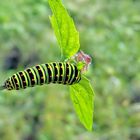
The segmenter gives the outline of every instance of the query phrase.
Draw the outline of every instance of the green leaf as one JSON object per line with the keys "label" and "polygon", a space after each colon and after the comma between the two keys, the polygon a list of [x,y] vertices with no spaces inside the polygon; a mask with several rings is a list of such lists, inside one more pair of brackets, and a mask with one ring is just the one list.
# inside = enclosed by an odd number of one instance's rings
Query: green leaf
{"label": "green leaf", "polygon": [[93,112],[94,94],[93,89],[89,81],[86,77],[82,76],[82,77],[81,81],[77,84],[70,86],[70,92],[71,98],[75,108],[75,110],[81,122],[88,130],[92,130],[93,122]]}
{"label": "green leaf", "polygon": [[76,29],[72,18],[69,15],[67,11],[62,4],[60,0],[48,0],[49,4],[53,14],[50,18],[51,22],[53,28],[58,42],[61,49],[61,53],[62,57],[69,58],[75,54],[76,54],[79,49],[80,46],[79,41],[79,34]]}

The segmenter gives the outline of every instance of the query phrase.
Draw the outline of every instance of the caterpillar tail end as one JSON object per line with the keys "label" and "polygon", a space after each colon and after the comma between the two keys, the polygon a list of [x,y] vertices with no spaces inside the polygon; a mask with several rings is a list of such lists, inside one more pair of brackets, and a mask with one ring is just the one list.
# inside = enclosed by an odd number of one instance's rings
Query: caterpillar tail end
{"label": "caterpillar tail end", "polygon": [[1,85],[0,88],[0,90],[2,90],[6,89],[5,85]]}

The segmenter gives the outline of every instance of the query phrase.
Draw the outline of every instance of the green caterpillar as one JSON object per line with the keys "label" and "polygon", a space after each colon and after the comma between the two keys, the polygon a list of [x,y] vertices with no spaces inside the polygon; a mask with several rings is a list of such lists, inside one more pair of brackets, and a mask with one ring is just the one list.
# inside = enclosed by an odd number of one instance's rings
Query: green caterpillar
{"label": "green caterpillar", "polygon": [[51,62],[53,63],[49,63],[38,65],[37,65],[31,68],[27,68],[26,70],[18,72],[7,79],[1,89],[14,90],[24,89],[28,87],[32,87],[36,85],[41,85],[45,84],[54,83],[70,85],[77,83],[81,80],[81,73],[78,69],[74,64],[72,64],[65,62]]}

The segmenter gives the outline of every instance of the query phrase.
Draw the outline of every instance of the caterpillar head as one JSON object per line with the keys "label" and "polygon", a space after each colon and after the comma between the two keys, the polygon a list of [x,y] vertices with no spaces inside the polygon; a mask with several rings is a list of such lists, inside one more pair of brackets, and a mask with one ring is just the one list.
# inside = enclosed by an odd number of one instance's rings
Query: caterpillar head
{"label": "caterpillar head", "polygon": [[4,86],[7,90],[11,90],[14,89],[11,79],[12,78],[9,78],[5,81]]}

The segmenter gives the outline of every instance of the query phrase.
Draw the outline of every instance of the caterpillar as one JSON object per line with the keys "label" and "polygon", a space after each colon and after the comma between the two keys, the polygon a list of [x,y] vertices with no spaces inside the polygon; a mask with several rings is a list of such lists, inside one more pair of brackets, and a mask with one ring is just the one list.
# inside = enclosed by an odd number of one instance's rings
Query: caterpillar
{"label": "caterpillar", "polygon": [[70,63],[64,62],[53,62],[49,63],[37,65],[31,68],[28,68],[22,71],[17,72],[7,79],[2,87],[4,89],[11,90],[15,90],[24,89],[28,87],[33,87],[36,85],[40,85],[52,83],[55,83],[67,85],[71,85],[77,83],[81,80],[81,73],[78,69],[76,65]]}

